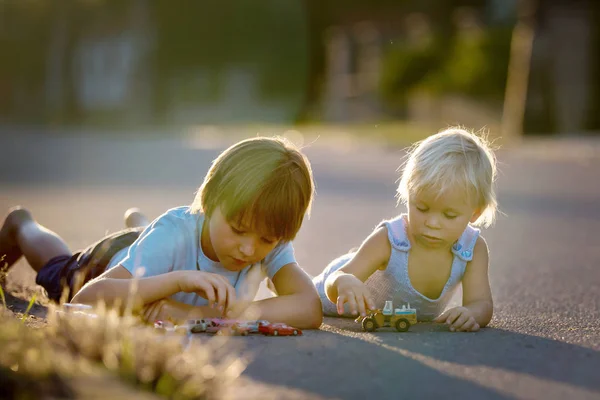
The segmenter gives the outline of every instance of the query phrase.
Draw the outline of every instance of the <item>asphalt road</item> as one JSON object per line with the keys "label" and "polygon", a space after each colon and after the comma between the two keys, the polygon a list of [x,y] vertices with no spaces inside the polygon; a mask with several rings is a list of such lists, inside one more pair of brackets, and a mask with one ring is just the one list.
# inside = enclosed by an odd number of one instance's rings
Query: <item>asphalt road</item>
{"label": "asphalt road", "polygon": [[[365,333],[353,321],[327,318],[321,329],[297,338],[233,338],[252,358],[233,392],[237,398],[396,398],[600,399],[600,247],[596,231],[600,221],[600,140],[570,140],[527,141],[519,148],[500,151],[499,201],[502,212],[495,226],[483,232],[491,251],[491,283],[496,307],[491,326],[475,334],[451,333],[437,325],[419,324],[406,333],[387,332]],[[60,136],[38,132],[1,133],[0,138],[0,209],[19,203],[31,209],[40,221],[64,236],[73,250],[86,245],[106,232],[121,228],[124,209],[139,205],[151,218],[171,207],[190,203],[211,161],[232,139],[217,140],[213,137],[119,138],[113,135]],[[359,244],[380,220],[394,216],[404,209],[395,207],[396,168],[402,163],[403,150],[383,148],[375,143],[328,140],[322,137],[307,146],[317,184],[317,195],[312,212],[295,243],[297,258],[309,274],[317,274],[330,260]],[[31,286],[34,274],[25,263],[18,264],[9,276],[13,285]]]}

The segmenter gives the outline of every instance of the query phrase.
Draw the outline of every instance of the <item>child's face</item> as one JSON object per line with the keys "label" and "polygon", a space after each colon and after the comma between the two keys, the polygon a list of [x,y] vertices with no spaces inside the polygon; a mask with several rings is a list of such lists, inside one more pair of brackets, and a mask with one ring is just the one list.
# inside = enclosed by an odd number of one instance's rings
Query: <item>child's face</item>
{"label": "child's face", "polygon": [[450,247],[459,239],[469,222],[474,222],[478,217],[478,212],[474,206],[470,204],[468,196],[465,196],[464,191],[456,189],[451,189],[437,198],[437,193],[430,191],[424,191],[409,198],[408,206],[409,216],[409,233],[411,240],[425,247],[434,248]]}
{"label": "child's face", "polygon": [[239,271],[251,264],[258,262],[265,258],[275,247],[279,242],[278,238],[269,237],[255,231],[244,221],[240,224],[234,221],[227,221],[219,208],[217,207],[208,221],[208,230],[203,227],[202,234],[202,243],[205,254],[210,258],[221,263],[227,269],[233,271]]}

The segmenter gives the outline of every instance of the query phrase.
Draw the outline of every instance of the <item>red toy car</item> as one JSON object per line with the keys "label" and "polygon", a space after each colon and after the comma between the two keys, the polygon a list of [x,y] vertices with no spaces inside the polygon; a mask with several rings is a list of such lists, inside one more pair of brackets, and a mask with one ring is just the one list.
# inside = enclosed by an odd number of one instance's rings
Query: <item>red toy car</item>
{"label": "red toy car", "polygon": [[265,335],[270,336],[293,336],[302,335],[302,331],[300,329],[292,327],[286,324],[282,323],[271,323],[269,324],[259,324],[258,328],[259,332]]}

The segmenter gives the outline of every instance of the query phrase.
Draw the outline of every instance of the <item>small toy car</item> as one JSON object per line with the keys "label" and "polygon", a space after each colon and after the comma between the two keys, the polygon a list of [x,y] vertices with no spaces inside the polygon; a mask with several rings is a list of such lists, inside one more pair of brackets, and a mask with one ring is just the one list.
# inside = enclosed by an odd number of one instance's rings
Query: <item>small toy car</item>
{"label": "small toy car", "polygon": [[205,332],[207,328],[208,324],[207,320],[203,319],[197,319],[195,320],[189,320],[188,319],[187,324],[191,333],[198,333]]}
{"label": "small toy car", "polygon": [[408,331],[411,325],[417,323],[417,316],[416,309],[410,308],[410,304],[394,309],[392,301],[386,301],[383,309],[372,310],[367,316],[363,317],[359,316],[355,321],[361,323],[363,330],[371,333],[381,327],[394,327],[397,331],[402,332]]}
{"label": "small toy car", "polygon": [[267,324],[259,324],[258,328],[259,332],[267,336],[293,336],[302,335],[302,331],[300,329],[292,327],[286,324],[282,323],[271,323]]}
{"label": "small toy car", "polygon": [[200,332],[217,334],[221,335],[228,334],[237,334],[237,330],[233,327],[240,322],[232,319],[210,318],[204,320],[206,324],[204,330]]}
{"label": "small toy car", "polygon": [[270,324],[269,321],[263,320],[254,320],[250,321],[240,321],[235,324],[233,326],[239,330],[245,330],[249,333],[251,334],[260,333],[259,328],[262,325],[266,325]]}
{"label": "small toy car", "polygon": [[154,322],[154,328],[163,333],[169,332],[173,332],[176,330],[176,326],[172,323],[168,321],[158,320]]}

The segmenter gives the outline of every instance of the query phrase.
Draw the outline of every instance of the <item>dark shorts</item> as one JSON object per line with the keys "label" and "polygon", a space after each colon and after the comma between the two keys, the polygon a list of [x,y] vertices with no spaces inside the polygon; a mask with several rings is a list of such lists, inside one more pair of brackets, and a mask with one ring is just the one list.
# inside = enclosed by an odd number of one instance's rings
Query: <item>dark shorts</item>
{"label": "dark shorts", "polygon": [[35,282],[46,290],[50,299],[56,302],[60,302],[63,291],[68,289],[65,301],[69,302],[78,290],[86,283],[102,274],[115,254],[122,249],[131,245],[144,229],[140,227],[123,230],[107,236],[83,250],[70,255],[57,256],[49,260],[39,271]]}
{"label": "dark shorts", "polygon": [[70,301],[73,296],[73,279],[76,275],[76,271],[80,269],[78,261],[80,251],[71,255],[61,255],[51,259],[41,268],[36,277],[36,283],[44,288],[47,292],[49,299],[58,303],[62,295],[64,289],[68,289],[68,293],[65,301]]}

